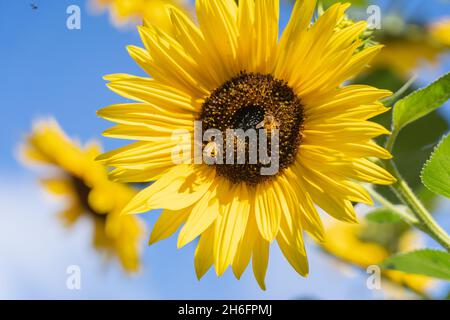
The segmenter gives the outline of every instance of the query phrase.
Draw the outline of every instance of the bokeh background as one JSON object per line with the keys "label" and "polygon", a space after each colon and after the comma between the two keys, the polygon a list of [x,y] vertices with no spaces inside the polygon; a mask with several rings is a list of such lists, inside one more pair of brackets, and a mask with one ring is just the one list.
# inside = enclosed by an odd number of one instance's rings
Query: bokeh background
{"label": "bokeh background", "polygon": [[[308,279],[300,278],[284,259],[276,246],[272,247],[267,278],[267,292],[260,291],[250,269],[239,282],[229,271],[219,280],[212,270],[200,281],[196,279],[193,263],[195,243],[177,251],[175,236],[149,248],[143,243],[142,271],[132,276],[124,273],[118,261],[105,261],[91,246],[91,225],[88,220],[82,220],[71,230],[63,228],[56,215],[64,205],[61,200],[52,198],[41,188],[34,172],[18,161],[18,147],[36,118],[54,116],[70,136],[85,141],[94,137],[100,141],[107,151],[121,145],[118,141],[102,138],[100,133],[110,125],[95,115],[97,109],[123,100],[106,88],[103,76],[112,73],[127,73],[144,75],[124,50],[128,44],[141,45],[135,28],[128,26],[116,28],[107,13],[93,13],[85,0],[0,0],[0,62],[2,75],[0,80],[1,104],[0,147],[0,298],[5,299],[228,299],[370,299],[406,297],[398,290],[369,290],[366,285],[367,275],[363,270],[350,266],[325,254],[309,240],[307,244],[311,271]],[[450,112],[448,105],[404,133],[400,152],[411,181],[417,178],[416,168],[425,161],[442,134],[449,130]],[[404,21],[426,25],[446,16],[450,17],[450,1],[428,0],[398,1],[370,1],[382,7],[382,18],[398,15]],[[422,64],[415,70],[419,77],[414,86],[423,86],[450,70],[450,51],[442,50],[437,56],[435,63]],[[362,81],[397,90],[408,77],[377,72],[366,75]],[[450,200],[434,199],[435,215],[446,229],[450,231]],[[81,7],[81,30],[66,29],[67,7],[73,3]],[[66,288],[67,268],[70,264],[81,267],[81,290],[70,290]],[[441,282],[430,293],[431,297],[441,298],[446,296],[449,286]],[[157,211],[143,215],[147,226],[146,238],[158,215]],[[287,22],[292,4],[286,1],[282,3],[281,26]],[[437,247],[430,239],[422,238],[426,246]],[[360,208],[361,215],[369,208]]]}

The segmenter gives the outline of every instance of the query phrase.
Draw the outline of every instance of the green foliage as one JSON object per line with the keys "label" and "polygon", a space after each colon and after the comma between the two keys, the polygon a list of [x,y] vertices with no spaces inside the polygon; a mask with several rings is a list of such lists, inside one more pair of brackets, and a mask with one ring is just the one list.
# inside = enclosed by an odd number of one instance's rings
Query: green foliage
{"label": "green foliage", "polygon": [[358,235],[358,239],[364,242],[376,243],[386,249],[389,253],[393,254],[398,252],[400,248],[400,242],[399,242],[402,237],[410,228],[407,224],[402,221],[395,223],[377,223],[371,222],[366,219],[367,222],[363,225],[363,228]]}
{"label": "green foliage", "polygon": [[395,104],[393,115],[393,128],[394,132],[398,132],[407,125],[421,118],[435,110],[444,104],[448,100],[450,99],[450,73],[448,73],[430,85],[420,90],[414,92],[408,96],[402,99]]}
{"label": "green foliage", "polygon": [[431,158],[426,164],[422,172],[422,180],[425,186],[432,191],[436,193],[450,198],[450,135],[447,135],[441,142],[435,150]]}
{"label": "green foliage", "polygon": [[382,268],[386,269],[402,271],[408,273],[418,274],[446,280],[450,280],[450,254],[447,252],[429,249],[423,249],[425,250],[420,250],[393,256],[384,261],[381,265]]}
{"label": "green foliage", "polygon": [[396,223],[402,221],[402,217],[391,209],[382,207],[384,208],[375,209],[366,215],[366,220],[376,223]]}
{"label": "green foliage", "polygon": [[442,136],[448,132],[449,128],[447,120],[439,113],[435,111],[411,124],[402,130],[398,136],[393,152],[395,161],[399,170],[403,177],[413,189],[416,194],[423,193],[423,189],[426,190],[421,183],[420,174],[424,165],[429,158],[432,151],[442,138]]}
{"label": "green foliage", "polygon": [[[441,138],[449,129],[448,121],[436,110],[412,123],[406,127],[399,133],[393,152],[394,158],[398,168],[403,177],[429,209],[433,206],[437,196],[423,186],[420,179],[420,173],[434,146],[439,142]],[[404,86],[405,80],[399,77],[389,69],[376,69],[366,75],[355,80],[355,83],[364,83],[376,87],[390,90],[395,92]],[[391,111],[375,118],[372,120],[388,128],[392,126],[392,120],[393,116]],[[392,202],[398,203],[398,200],[388,187],[376,187],[376,190]],[[413,86],[405,94],[410,94],[418,88]],[[379,138],[376,142],[383,144],[386,138]]]}

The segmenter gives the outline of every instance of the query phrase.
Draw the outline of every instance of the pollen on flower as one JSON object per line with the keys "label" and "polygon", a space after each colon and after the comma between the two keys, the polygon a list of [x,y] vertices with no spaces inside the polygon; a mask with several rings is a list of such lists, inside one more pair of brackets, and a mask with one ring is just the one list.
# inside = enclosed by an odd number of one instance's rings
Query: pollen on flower
{"label": "pollen on flower", "polygon": [[[303,107],[300,99],[286,83],[268,74],[249,73],[241,72],[240,74],[225,83],[213,92],[203,104],[200,119],[203,125],[203,130],[215,129],[221,131],[224,137],[228,129],[256,130],[265,129],[268,137],[267,150],[271,150],[270,138],[273,129],[279,130],[279,144],[278,148],[280,164],[280,172],[291,164],[294,160],[301,142],[301,134],[304,118]],[[260,170],[264,165],[259,161],[255,164],[250,163],[248,152],[249,148],[249,141],[240,142],[234,138],[235,156],[240,143],[245,143],[246,157],[244,164],[236,164],[237,160],[232,164],[216,164],[217,173],[234,183],[244,182],[250,185],[255,185],[273,177],[261,175]]]}

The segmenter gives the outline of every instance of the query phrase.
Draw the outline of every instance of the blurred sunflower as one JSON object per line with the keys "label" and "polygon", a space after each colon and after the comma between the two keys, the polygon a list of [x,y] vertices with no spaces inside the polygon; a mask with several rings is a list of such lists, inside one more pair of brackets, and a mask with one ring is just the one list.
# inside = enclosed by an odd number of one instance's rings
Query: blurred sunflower
{"label": "blurred sunflower", "polygon": [[[178,246],[182,247],[200,236],[194,260],[199,279],[213,266],[220,277],[230,265],[239,279],[252,258],[254,276],[264,290],[270,243],[276,240],[286,258],[300,275],[307,276],[308,266],[303,239],[304,229],[319,240],[323,240],[323,226],[314,203],[340,221],[357,222],[352,202],[372,203],[370,196],[358,181],[389,185],[396,180],[387,172],[370,161],[368,157],[391,158],[390,154],[372,141],[374,137],[390,133],[385,128],[367,120],[388,110],[378,101],[392,93],[363,85],[340,86],[365,68],[382,48],[378,46],[357,50],[361,45],[360,34],[365,31],[366,22],[358,22],[343,28],[336,29],[349,4],[334,4],[311,26],[316,1],[296,1],[290,22],[278,40],[279,0],[241,0],[238,5],[232,0],[198,0],[196,5],[199,28],[177,8],[169,8],[171,19],[176,32],[171,36],[153,25],[138,27],[146,49],[130,46],[129,53],[153,79],[121,74],[107,76],[109,89],[138,103],[114,105],[99,111],[99,116],[119,124],[105,132],[106,136],[139,141],[98,157],[103,164],[117,168],[111,173],[114,180],[129,182],[155,182],[136,196],[125,209],[124,213],[140,213],[159,208],[165,209],[154,228],[149,242],[154,243],[170,236],[184,223],[178,238]],[[171,156],[182,140],[191,147],[195,143],[192,135],[195,119],[202,122],[203,130],[216,129],[223,133],[228,129],[263,129],[270,136],[275,128],[279,130],[279,173],[272,176],[260,175],[263,164],[194,164],[191,156],[182,164],[175,164]]]}
{"label": "blurred sunflower", "polygon": [[[411,251],[417,248],[419,242],[415,233],[411,231],[401,232],[397,232],[393,230],[381,230],[378,228],[386,228],[382,225],[378,225],[369,223],[356,225],[352,225],[335,222],[326,229],[326,240],[322,245],[324,250],[343,261],[365,269],[373,265],[377,265],[381,263],[393,254]],[[383,270],[383,276],[391,282],[401,287],[405,287],[421,296],[425,296],[427,291],[433,284],[432,279],[424,276],[403,273],[403,272],[391,270]],[[391,293],[396,294],[395,289]]]}
{"label": "blurred sunflower", "polygon": [[101,153],[99,145],[92,142],[82,148],[69,139],[54,120],[37,122],[32,133],[27,137],[26,144],[22,148],[22,157],[27,164],[42,165],[55,168],[56,172],[48,178],[41,179],[42,183],[47,190],[53,194],[66,197],[68,205],[60,215],[63,222],[66,226],[71,226],[83,217],[88,217],[93,222],[93,246],[108,256],[117,255],[124,269],[132,273],[139,269],[140,262],[139,243],[144,230],[142,224],[138,218],[130,216],[121,217],[120,213],[126,203],[135,196],[136,191],[126,185],[108,181],[107,169],[93,159]]}
{"label": "blurred sunflower", "polygon": [[[428,26],[424,26],[412,24],[407,24],[401,29],[390,32],[389,23],[378,38],[386,47],[374,61],[374,67],[391,69],[399,75],[403,77],[408,77],[419,67],[424,64],[436,64],[440,55],[450,48],[450,21],[445,19]],[[398,23],[401,25],[405,23]]]}
{"label": "blurred sunflower", "polygon": [[172,24],[168,12],[164,7],[169,4],[176,6],[187,14],[190,10],[188,0],[93,0],[94,6],[100,9],[107,8],[109,11],[112,19],[114,23],[120,26],[130,22],[135,22],[139,23],[144,20],[146,24],[157,25],[162,29],[168,32],[172,30]]}
{"label": "blurred sunflower", "polygon": [[444,45],[449,46],[450,46],[450,18],[444,18],[432,24],[429,29],[431,34],[435,40]]}

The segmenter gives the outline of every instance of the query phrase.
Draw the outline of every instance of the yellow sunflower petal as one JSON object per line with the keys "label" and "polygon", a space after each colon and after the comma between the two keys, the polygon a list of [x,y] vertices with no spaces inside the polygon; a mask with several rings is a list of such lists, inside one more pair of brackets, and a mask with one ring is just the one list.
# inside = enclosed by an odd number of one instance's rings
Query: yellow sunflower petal
{"label": "yellow sunflower petal", "polygon": [[150,237],[149,244],[154,244],[171,236],[175,233],[186,220],[188,218],[190,211],[187,209],[178,211],[164,210],[158,219],[154,227]]}
{"label": "yellow sunflower petal", "polygon": [[139,31],[142,39],[154,62],[154,68],[157,69],[161,66],[165,66],[164,71],[161,70],[158,74],[153,73],[155,79],[167,84],[175,87],[189,95],[198,96],[208,95],[207,87],[210,87],[207,79],[203,76],[197,63],[191,57],[186,55],[183,50],[175,40],[163,32],[158,30],[154,27],[139,27]]}
{"label": "yellow sunflower petal", "polygon": [[[316,209],[312,198],[310,195],[310,190],[307,185],[303,183],[300,177],[296,176],[293,170],[286,170],[287,178],[296,182],[289,184],[285,184],[285,187],[293,189],[290,194],[294,203],[299,205],[299,214],[302,225],[305,230],[319,242],[322,242],[324,238],[324,229],[322,221]],[[314,200],[317,204],[318,202],[314,198]]]}
{"label": "yellow sunflower petal", "polygon": [[[250,209],[250,203],[246,185],[238,185],[227,191],[232,195],[236,193],[236,196],[231,196],[228,204],[226,204],[220,214],[217,218],[216,223],[214,247],[214,257],[216,272],[218,276],[222,275],[233,261],[240,241],[244,234]],[[221,190],[225,191],[228,188],[226,184]]]}
{"label": "yellow sunflower petal", "polygon": [[109,173],[109,177],[111,181],[119,182],[124,183],[132,183],[145,182],[143,183],[154,181],[161,177],[166,171],[174,166],[167,164],[169,165],[163,165],[154,167],[150,169],[148,168],[140,170],[127,169],[119,168],[113,170]]}
{"label": "yellow sunflower petal", "polygon": [[134,100],[149,103],[161,107],[165,107],[167,106],[171,109],[178,108],[180,111],[195,112],[197,111],[196,106],[193,106],[191,98],[180,91],[171,87],[162,84],[152,79],[137,77],[131,77],[113,81],[109,83],[108,86],[111,90],[126,98]]}
{"label": "yellow sunflower petal", "polygon": [[[136,195],[125,208],[123,211],[124,214],[135,213],[142,213],[154,209],[164,208],[170,210],[181,210],[191,205],[203,196],[213,182],[214,172],[210,171],[206,174],[197,168],[194,168],[190,165],[177,165],[166,173],[162,178]],[[177,202],[173,201],[173,196],[177,196]]]}
{"label": "yellow sunflower petal", "polygon": [[304,245],[303,238],[301,232],[301,228],[298,226],[294,227],[289,225],[290,223],[285,220],[283,216],[280,228],[280,232],[277,238],[277,242],[283,254],[288,261],[295,270],[301,275],[305,277],[308,276],[309,270],[308,262]]}
{"label": "yellow sunflower petal", "polygon": [[396,178],[392,176],[389,172],[377,165],[370,161],[366,159],[358,159],[353,162],[353,172],[348,174],[356,179],[367,182],[376,184],[385,185],[390,185],[396,182]]}
{"label": "yellow sunflower petal", "polygon": [[172,159],[172,151],[177,142],[171,141],[166,141],[162,143],[140,142],[134,143],[104,154],[98,157],[97,160],[108,166],[113,166],[118,168],[139,169],[139,168],[152,170],[156,168],[157,169],[174,165]]}
{"label": "yellow sunflower petal", "polygon": [[331,196],[329,192],[311,180],[304,176],[302,178],[306,187],[308,188],[308,192],[315,203],[326,212],[333,217],[341,221],[352,223],[357,223],[357,218],[352,203],[348,200]]}
{"label": "yellow sunflower petal", "polygon": [[213,185],[205,194],[192,208],[192,210],[186,223],[180,232],[178,239],[178,248],[182,247],[194,240],[214,223],[219,214],[219,203],[216,197],[216,188],[218,187]]}
{"label": "yellow sunflower petal", "polygon": [[262,73],[267,73],[273,70],[275,63],[275,57],[277,53],[278,30],[279,10],[279,0],[261,0],[255,2],[255,36],[258,41],[257,41],[253,59],[255,59],[255,67],[254,71]]}
{"label": "yellow sunflower petal", "polygon": [[237,26],[235,22],[237,17],[237,8],[236,3],[232,0],[213,1],[205,0],[198,0],[196,3],[197,15],[200,27],[206,41],[213,50],[215,55],[220,58],[221,62],[220,68],[221,74],[228,78],[240,71],[237,67],[235,59],[237,50],[237,39],[238,33]]}
{"label": "yellow sunflower petal", "polygon": [[266,274],[267,270],[269,255],[269,242],[265,240],[260,236],[256,237],[253,250],[252,263],[254,274],[257,281],[262,290],[266,290],[265,279]]}
{"label": "yellow sunflower petal", "polygon": [[293,54],[303,43],[304,36],[311,22],[312,17],[316,4],[316,0],[299,0],[295,2],[295,4],[290,19],[280,39],[278,53],[276,70],[275,70],[274,74],[283,79],[287,79],[287,73],[292,65],[292,60],[295,55]]}
{"label": "yellow sunflower petal", "polygon": [[245,232],[243,238],[241,239],[236,253],[232,265],[233,273],[235,274],[236,278],[240,279],[243,273],[247,267],[250,261],[252,254],[255,240],[259,235],[258,230],[256,224],[254,213],[254,205],[253,203],[250,213]]}
{"label": "yellow sunflower petal", "polygon": [[281,207],[274,190],[271,184],[267,183],[265,184],[257,185],[255,205],[255,210],[256,222],[259,230],[263,238],[268,241],[272,241],[276,238],[279,228],[281,216]]}
{"label": "yellow sunflower petal", "polygon": [[278,196],[283,199],[283,213],[280,224],[280,231],[277,237],[277,242],[283,254],[289,262],[300,275],[307,276],[309,270],[303,238],[302,232],[301,219],[294,203],[290,188],[288,187],[289,183],[288,181],[282,178],[280,179]]}
{"label": "yellow sunflower petal", "polygon": [[214,248],[215,228],[215,224],[211,225],[201,236],[196,249],[194,262],[197,278],[201,279],[211,267],[214,262]]}
{"label": "yellow sunflower petal", "polygon": [[225,80],[218,70],[220,72],[221,63],[217,56],[212,51],[205,40],[203,35],[196,25],[182,12],[176,8],[171,8],[171,17],[176,31],[175,36],[178,41],[186,52],[196,61],[202,61],[202,65],[208,65],[208,68],[202,68],[203,72],[208,79],[204,84],[212,86],[207,88],[211,90],[221,85]]}

